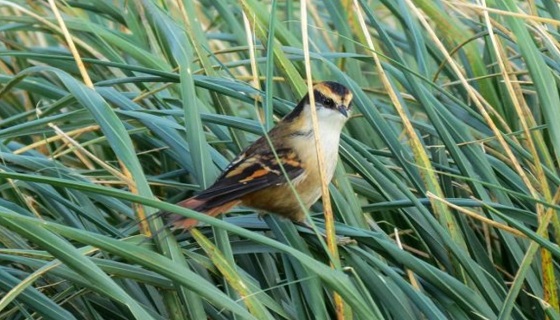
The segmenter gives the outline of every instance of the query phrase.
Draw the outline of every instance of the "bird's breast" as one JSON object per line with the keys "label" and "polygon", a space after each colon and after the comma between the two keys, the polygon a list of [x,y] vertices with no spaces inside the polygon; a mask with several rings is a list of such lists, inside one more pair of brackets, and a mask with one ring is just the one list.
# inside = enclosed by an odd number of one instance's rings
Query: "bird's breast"
{"label": "bird's breast", "polygon": [[[320,188],[320,183],[318,159],[315,144],[315,136],[311,130],[311,134],[298,136],[294,137],[292,141],[294,149],[303,163],[305,172],[308,179],[316,180],[317,188]],[[319,138],[323,155],[323,161],[325,169],[326,178],[329,182],[332,179],[338,158],[338,149],[340,137],[340,132],[334,132],[330,130],[320,130]]]}

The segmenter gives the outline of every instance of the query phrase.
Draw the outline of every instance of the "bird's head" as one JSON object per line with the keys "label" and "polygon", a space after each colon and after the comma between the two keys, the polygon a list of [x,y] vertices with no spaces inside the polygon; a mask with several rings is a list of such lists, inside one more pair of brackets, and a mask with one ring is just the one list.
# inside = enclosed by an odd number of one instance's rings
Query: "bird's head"
{"label": "bird's head", "polygon": [[[339,83],[330,81],[317,83],[313,88],[316,108],[319,116],[343,115],[345,119],[349,117],[350,113],[351,104],[353,96],[349,89]],[[309,97],[307,97],[308,101]]]}
{"label": "bird's head", "polygon": [[[353,96],[349,89],[339,83],[331,81],[326,81],[315,84],[313,88],[314,99],[318,121],[322,124],[338,126],[342,127],[348,119],[350,115],[351,104]],[[310,98],[307,94],[297,106],[285,119],[289,121],[297,120],[304,120],[300,118],[311,119]]]}

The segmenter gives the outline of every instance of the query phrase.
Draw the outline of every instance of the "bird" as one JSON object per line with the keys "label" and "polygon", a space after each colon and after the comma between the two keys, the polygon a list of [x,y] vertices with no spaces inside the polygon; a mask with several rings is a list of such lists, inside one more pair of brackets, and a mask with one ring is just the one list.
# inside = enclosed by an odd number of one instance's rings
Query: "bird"
{"label": "bird", "polygon": [[[268,133],[269,141],[263,135],[232,160],[212,185],[194,196],[176,203],[180,206],[213,216],[224,214],[239,204],[254,209],[261,213],[273,213],[298,223],[304,223],[306,211],[321,197],[321,179],[315,145],[310,99],[308,92],[292,111],[278,122]],[[332,180],[338,159],[338,151],[341,132],[351,113],[351,106],[353,95],[347,87],[334,81],[325,81],[313,85],[313,91],[318,127],[318,133],[324,155],[324,164],[327,182]],[[187,230],[197,225],[197,220],[173,213],[166,213],[164,217],[166,223],[176,230]],[[301,200],[301,204],[289,186],[289,178]]]}

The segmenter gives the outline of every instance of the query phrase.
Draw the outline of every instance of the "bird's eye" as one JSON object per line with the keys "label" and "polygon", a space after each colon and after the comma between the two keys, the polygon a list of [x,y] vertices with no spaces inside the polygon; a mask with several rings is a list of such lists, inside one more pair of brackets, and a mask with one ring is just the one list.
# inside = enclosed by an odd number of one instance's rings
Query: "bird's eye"
{"label": "bird's eye", "polygon": [[323,101],[323,105],[329,108],[335,107],[334,106],[334,101],[332,99],[328,98],[327,98]]}

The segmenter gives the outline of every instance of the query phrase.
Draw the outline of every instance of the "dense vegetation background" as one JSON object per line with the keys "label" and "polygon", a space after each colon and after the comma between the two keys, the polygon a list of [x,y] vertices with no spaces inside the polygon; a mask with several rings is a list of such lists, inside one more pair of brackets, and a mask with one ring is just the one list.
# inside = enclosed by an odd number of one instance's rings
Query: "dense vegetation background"
{"label": "dense vegetation background", "polygon": [[[556,1],[443,1],[403,0],[309,1],[305,7],[299,1],[213,0],[121,0],[57,1],[0,1],[0,319],[328,319],[559,319],[558,287],[560,224],[558,215],[560,142],[560,10]],[[207,218],[171,204],[209,185],[230,159],[290,110],[307,91],[305,67],[311,67],[313,80],[336,80],[353,90],[355,115],[344,131],[336,174],[330,189],[337,234],[356,240],[331,253],[320,236],[270,215],[262,219],[240,207],[223,220]],[[162,209],[201,218],[207,225],[176,237],[163,230],[160,219],[145,219]],[[319,230],[325,227],[321,204],[314,206],[312,218]]]}

